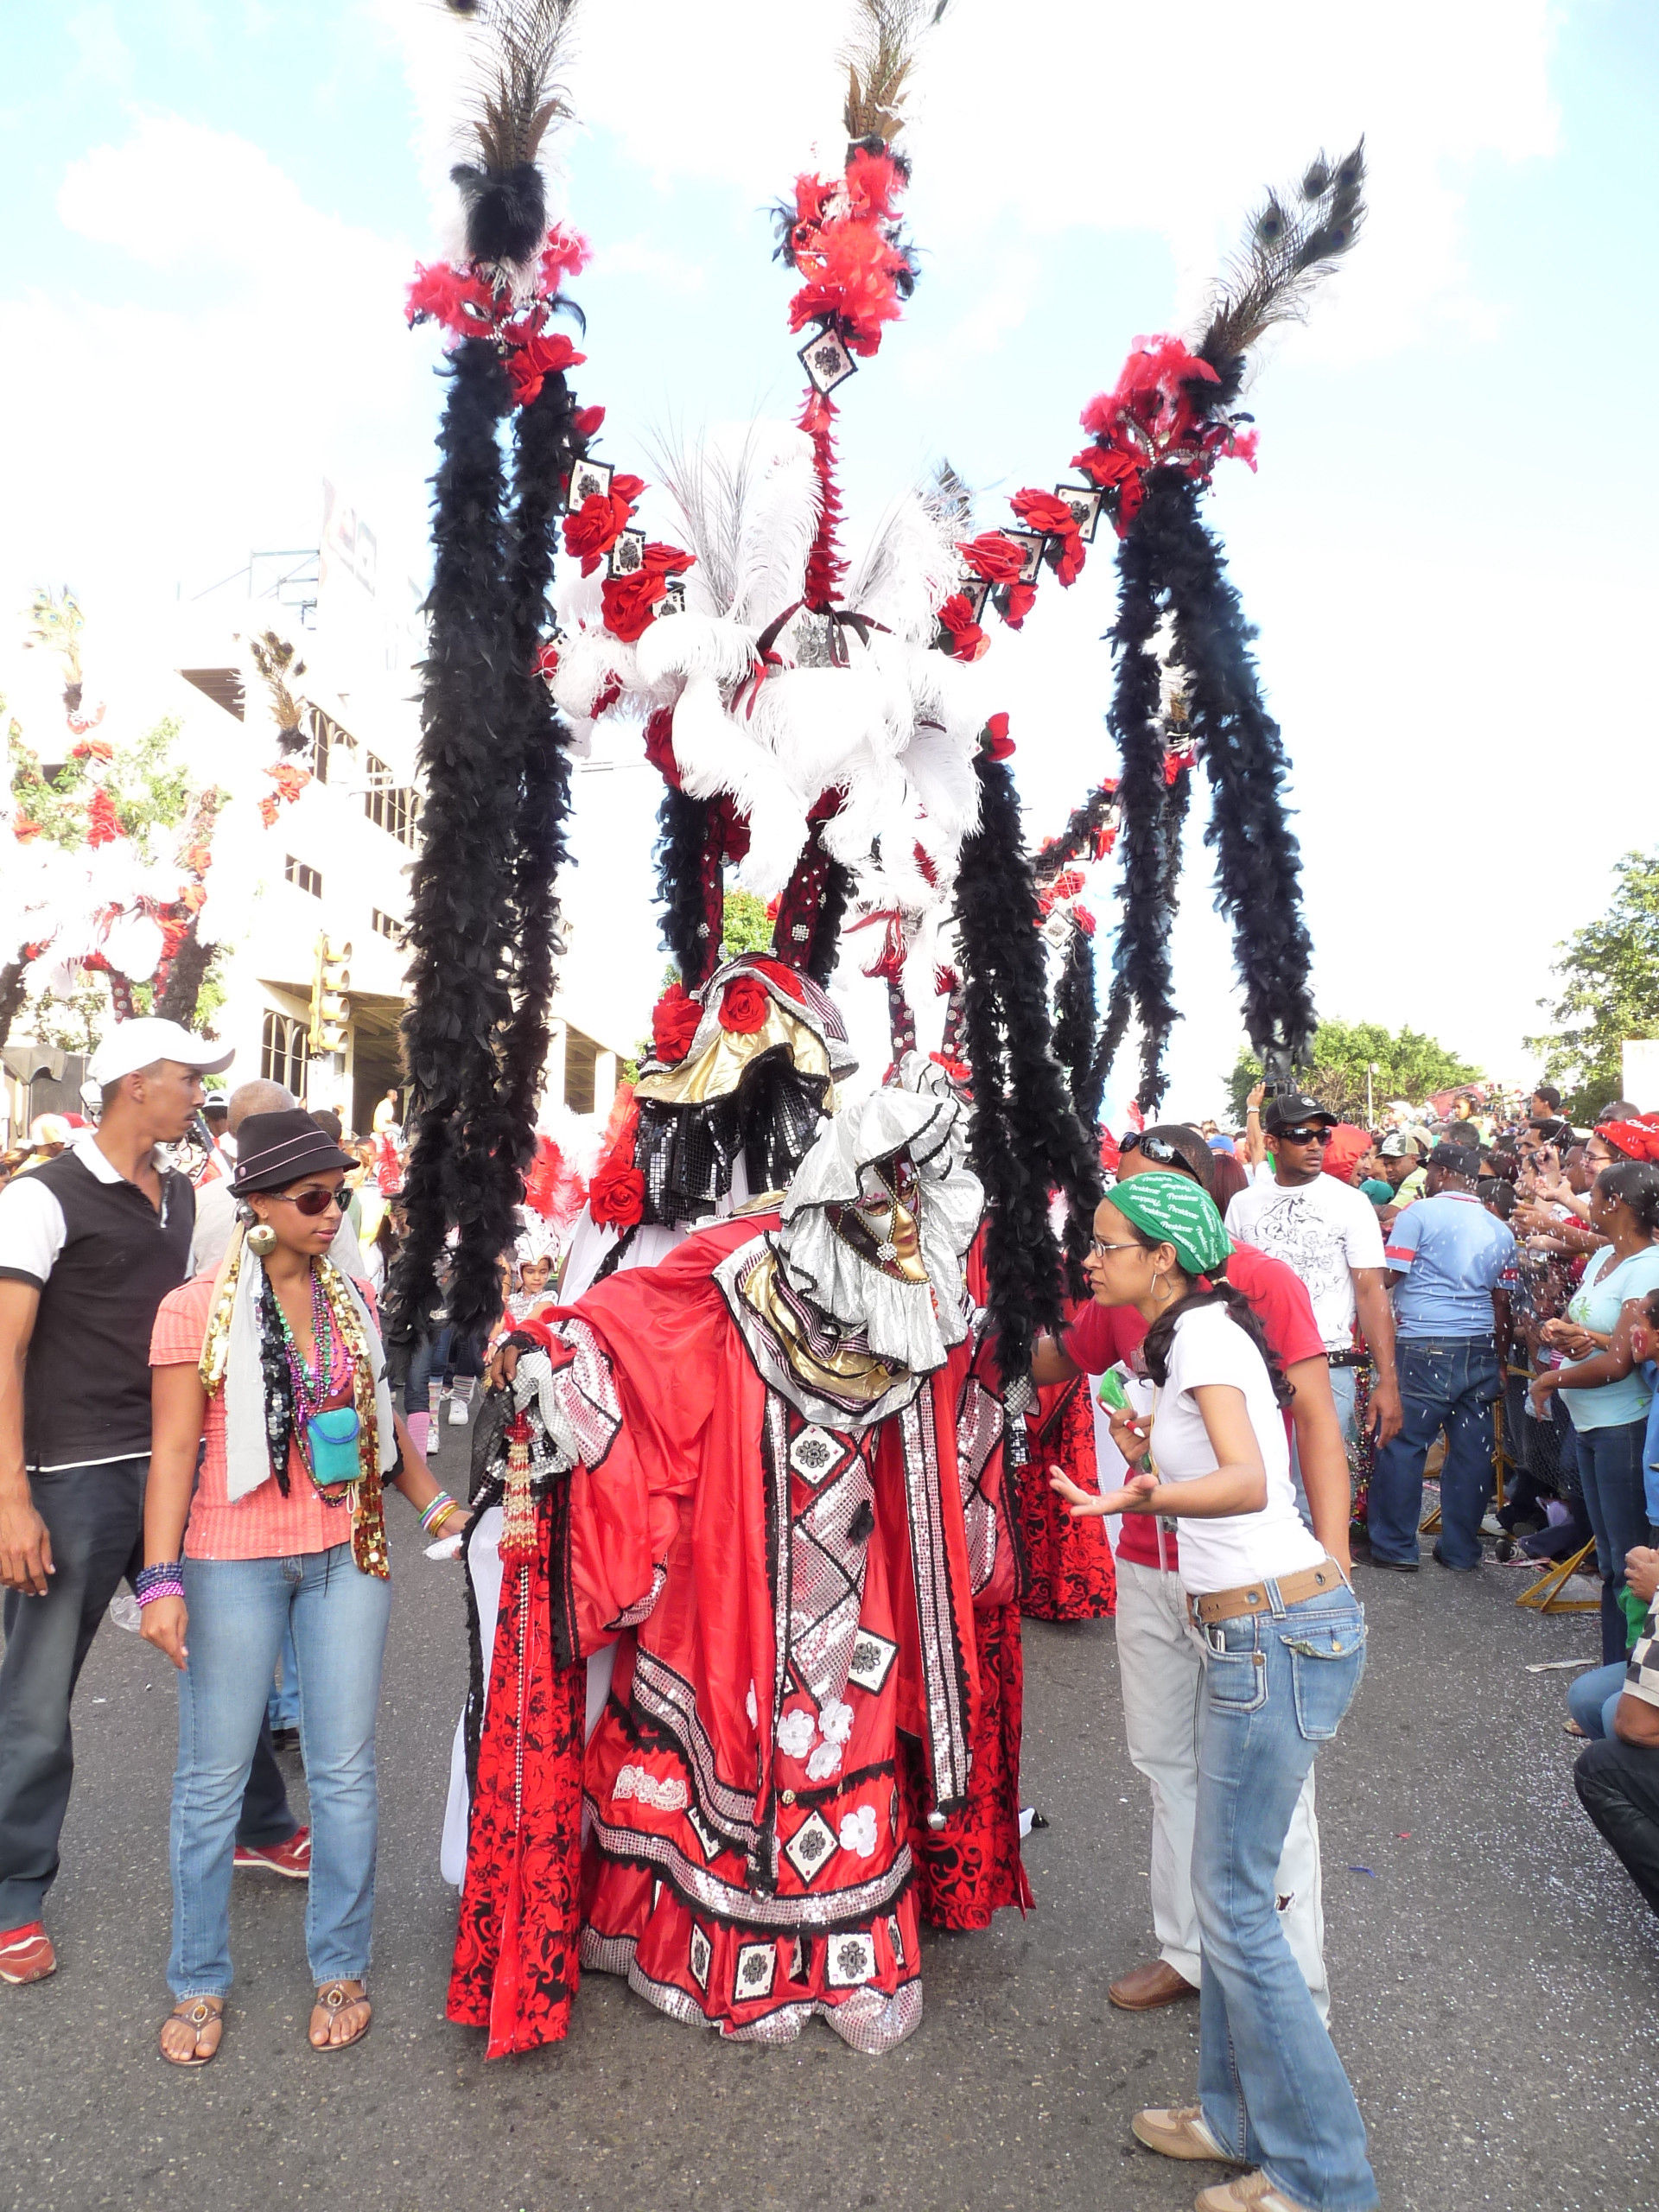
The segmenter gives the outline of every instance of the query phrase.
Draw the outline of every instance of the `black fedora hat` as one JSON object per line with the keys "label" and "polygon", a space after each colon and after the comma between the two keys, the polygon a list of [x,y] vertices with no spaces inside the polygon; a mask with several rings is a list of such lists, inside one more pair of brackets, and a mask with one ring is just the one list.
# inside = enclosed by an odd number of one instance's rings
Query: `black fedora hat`
{"label": "black fedora hat", "polygon": [[236,1195],[281,1189],[307,1175],[336,1169],[349,1170],[359,1165],[301,1108],[248,1116],[238,1131],[238,1160],[231,1186]]}

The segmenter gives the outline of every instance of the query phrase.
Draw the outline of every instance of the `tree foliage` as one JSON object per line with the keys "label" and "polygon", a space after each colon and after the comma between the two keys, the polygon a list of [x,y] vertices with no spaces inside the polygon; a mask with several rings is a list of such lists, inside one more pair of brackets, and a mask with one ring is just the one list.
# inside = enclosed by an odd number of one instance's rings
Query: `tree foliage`
{"label": "tree foliage", "polygon": [[1527,1041],[1543,1056],[1544,1077],[1562,1089],[1564,1109],[1575,1122],[1588,1123],[1603,1105],[1623,1094],[1622,1045],[1628,1040],[1659,1039],[1659,852],[1626,852],[1614,866],[1614,888],[1603,915],[1560,944],[1553,970],[1562,986],[1555,997],[1539,1001],[1557,1027]]}
{"label": "tree foliage", "polygon": [[[1324,1020],[1318,1026],[1312,1041],[1312,1066],[1300,1077],[1300,1086],[1343,1119],[1363,1124],[1366,1116],[1368,1069],[1375,1063],[1370,1091],[1375,1107],[1396,1098],[1421,1104],[1431,1094],[1480,1079],[1481,1070],[1452,1052],[1434,1038],[1406,1027],[1393,1033],[1380,1024]],[[1247,1051],[1242,1052],[1229,1080],[1230,1098],[1237,1125],[1243,1126],[1249,1091],[1262,1078],[1262,1063]]]}

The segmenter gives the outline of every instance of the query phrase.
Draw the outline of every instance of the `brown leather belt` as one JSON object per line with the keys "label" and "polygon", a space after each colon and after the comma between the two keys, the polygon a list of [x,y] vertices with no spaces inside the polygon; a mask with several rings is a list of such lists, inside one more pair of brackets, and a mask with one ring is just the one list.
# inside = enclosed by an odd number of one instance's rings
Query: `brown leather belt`
{"label": "brown leather belt", "polygon": [[[1192,1617],[1202,1624],[1209,1625],[1246,1616],[1272,1612],[1274,1604],[1263,1583],[1230,1590],[1193,1596],[1189,1601]],[[1287,1606],[1323,1592],[1345,1585],[1345,1579],[1337,1563],[1328,1557],[1318,1566],[1275,1580],[1280,1602]]]}

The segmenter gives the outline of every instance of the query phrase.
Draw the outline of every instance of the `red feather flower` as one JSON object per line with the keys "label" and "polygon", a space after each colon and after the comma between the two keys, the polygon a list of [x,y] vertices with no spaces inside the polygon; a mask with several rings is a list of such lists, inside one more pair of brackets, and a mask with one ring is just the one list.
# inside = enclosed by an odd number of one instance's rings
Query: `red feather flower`
{"label": "red feather flower", "polygon": [[580,273],[591,260],[591,248],[586,238],[557,223],[550,228],[541,255],[538,268],[538,287],[550,296],[558,293],[564,277]]}
{"label": "red feather flower", "polygon": [[411,325],[430,318],[457,335],[480,335],[494,321],[495,298],[492,286],[474,273],[459,270],[445,262],[426,266],[417,264],[416,276],[406,289],[406,318]]}
{"label": "red feather flower", "polygon": [[88,810],[87,842],[93,847],[99,847],[123,837],[125,834],[107,790],[100,786],[93,791]]}
{"label": "red feather flower", "polygon": [[652,1042],[656,1058],[670,1064],[683,1060],[691,1044],[702,1019],[702,1010],[696,999],[686,992],[682,985],[677,982],[666,989],[652,1010]]}
{"label": "red feather flower", "polygon": [[1009,717],[1007,713],[1000,712],[990,716],[985,726],[985,736],[988,741],[982,747],[986,757],[995,761],[1001,761],[1011,757],[1016,748],[1009,734]]}

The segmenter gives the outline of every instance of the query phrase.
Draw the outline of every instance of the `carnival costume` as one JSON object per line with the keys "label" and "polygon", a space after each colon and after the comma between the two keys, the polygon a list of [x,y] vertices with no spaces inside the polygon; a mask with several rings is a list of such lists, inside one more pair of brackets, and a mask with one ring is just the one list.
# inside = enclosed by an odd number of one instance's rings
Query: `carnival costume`
{"label": "carnival costume", "polygon": [[[580,1965],[618,1973],[665,2012],[745,2039],[787,2040],[817,2012],[858,2049],[886,2050],[919,2020],[919,1921],[972,1927],[1027,1896],[1018,1851],[1017,1772],[1020,1684],[1014,1560],[1001,1490],[1002,1403],[963,1267],[980,1218],[981,1189],[961,1161],[955,1103],[887,1088],[828,1125],[780,1210],[702,1230],[659,1267],[615,1274],[573,1306],[550,1309],[518,1364],[503,1462],[484,1498],[502,1497],[505,1578],[478,1746],[470,1846],[449,2014],[489,2031],[493,2055],[563,2036]],[[582,1757],[583,1659],[618,1641],[613,1695]],[[578,1815],[584,1787],[592,1825],[578,1877]]]}

